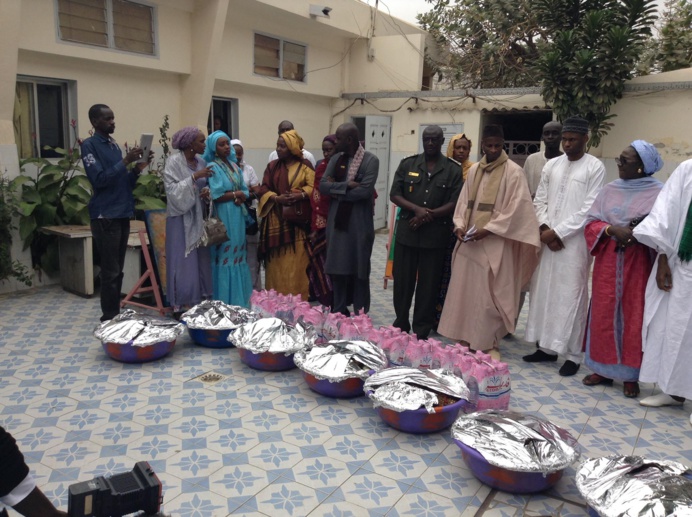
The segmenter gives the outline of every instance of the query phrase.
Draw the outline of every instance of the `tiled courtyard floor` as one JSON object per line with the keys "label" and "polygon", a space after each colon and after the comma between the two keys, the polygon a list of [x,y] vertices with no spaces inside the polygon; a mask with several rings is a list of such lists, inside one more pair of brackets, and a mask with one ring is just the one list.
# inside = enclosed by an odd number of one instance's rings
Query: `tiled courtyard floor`
{"label": "tiled courtyard floor", "polygon": [[[0,424],[15,435],[41,487],[57,505],[67,508],[67,487],[76,481],[131,469],[137,461],[148,460],[164,483],[164,513],[172,516],[283,515],[558,516],[586,516],[584,502],[574,487],[574,472],[571,468],[553,491],[529,497],[495,492],[478,482],[466,468],[448,432],[422,436],[399,433],[380,422],[367,399],[333,400],[309,391],[298,370],[281,373],[265,373],[252,370],[240,363],[235,349],[215,350],[196,347],[185,334],[165,360],[142,365],[125,365],[109,360],[91,333],[100,313],[97,298],[83,299],[53,287],[0,297]],[[529,366],[520,359],[534,348],[519,340],[509,340],[501,346],[512,373],[512,409],[538,413],[573,432],[588,457],[616,453],[675,459],[692,466],[692,428],[689,423],[690,403],[681,408],[646,409],[622,395],[621,386],[588,388],[580,384],[584,371],[569,379],[558,376],[558,364]],[[377,325],[393,322],[392,291],[382,289],[386,235],[378,235],[373,259],[371,316]],[[210,387],[192,379],[210,370],[226,375],[226,380]],[[641,396],[652,394],[653,386],[644,385]],[[516,334],[522,337],[526,308]]]}

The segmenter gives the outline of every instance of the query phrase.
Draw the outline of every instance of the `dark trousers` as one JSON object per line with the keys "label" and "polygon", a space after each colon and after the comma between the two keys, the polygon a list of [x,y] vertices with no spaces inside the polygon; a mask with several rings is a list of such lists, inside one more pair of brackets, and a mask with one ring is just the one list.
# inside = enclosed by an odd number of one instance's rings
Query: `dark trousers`
{"label": "dark trousers", "polygon": [[352,300],[354,311],[360,314],[369,312],[370,302],[370,292],[369,279],[361,279],[354,275],[338,275],[330,274],[333,290],[333,304],[331,312],[349,315],[348,307]]}
{"label": "dark trousers", "polygon": [[130,228],[130,219],[107,219],[103,218],[91,220],[91,229],[94,241],[94,246],[100,258],[100,291],[102,315],[101,321],[109,320],[120,313],[120,297],[122,285],[124,263]]}
{"label": "dark trousers", "polygon": [[440,289],[445,257],[447,252],[447,248],[422,248],[406,246],[396,242],[394,250],[393,275],[394,284],[393,295],[393,302],[396,315],[396,319],[393,325],[406,332],[410,331],[409,312],[415,290],[415,301],[413,319],[413,331],[419,339],[426,339],[435,324],[435,309]]}

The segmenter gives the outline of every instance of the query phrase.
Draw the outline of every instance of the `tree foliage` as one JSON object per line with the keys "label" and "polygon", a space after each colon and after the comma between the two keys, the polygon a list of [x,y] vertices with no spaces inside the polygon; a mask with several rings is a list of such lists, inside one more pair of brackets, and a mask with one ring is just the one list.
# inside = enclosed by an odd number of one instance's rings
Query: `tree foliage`
{"label": "tree foliage", "polygon": [[488,88],[541,86],[543,96],[561,121],[572,115],[582,115],[590,121],[592,130],[591,144],[597,146],[603,136],[612,126],[610,108],[622,96],[625,81],[631,77],[650,37],[655,17],[655,0],[519,0],[513,3],[506,0],[428,0],[433,9],[418,17],[421,26],[432,34],[445,52],[438,69],[445,73],[452,87],[483,87]]}
{"label": "tree foliage", "polygon": [[637,68],[637,74],[642,75],[653,73],[664,72],[687,68],[692,66],[692,4],[687,0],[667,0],[661,19],[658,25],[658,36],[650,40],[645,48]]}
{"label": "tree foliage", "polygon": [[572,115],[581,115],[589,120],[592,132],[591,145],[598,146],[602,138],[612,126],[610,108],[622,96],[626,80],[631,78],[637,62],[651,33],[656,11],[654,0],[537,0],[533,5],[540,22],[553,36],[544,48],[536,64],[536,77],[541,83],[543,97],[551,106],[558,119],[563,120]]}
{"label": "tree foliage", "polygon": [[454,88],[485,88],[535,86],[535,81],[527,65],[535,61],[539,55],[539,45],[543,37],[529,0],[427,0],[433,7],[426,13],[418,15],[419,24],[434,37],[443,54],[440,60],[433,65]]}

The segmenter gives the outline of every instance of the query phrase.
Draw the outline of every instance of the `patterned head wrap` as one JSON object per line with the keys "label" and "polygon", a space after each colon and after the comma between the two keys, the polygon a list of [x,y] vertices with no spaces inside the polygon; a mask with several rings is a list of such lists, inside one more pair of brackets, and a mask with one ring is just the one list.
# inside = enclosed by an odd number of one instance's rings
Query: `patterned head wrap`
{"label": "patterned head wrap", "polygon": [[652,175],[663,167],[663,161],[659,153],[654,145],[643,140],[635,140],[629,145],[635,149],[635,150],[639,156],[644,166],[644,173],[648,176]]}
{"label": "patterned head wrap", "polygon": [[466,139],[469,143],[470,148],[471,146],[471,140],[464,134],[466,133],[460,133],[462,134],[457,134],[452,137],[449,142],[446,154],[446,157],[451,158],[453,158],[454,145],[456,141],[462,139]]}
{"label": "patterned head wrap", "polygon": [[186,126],[175,133],[172,138],[172,148],[179,150],[183,150],[189,148],[196,138],[200,131],[196,126]]}
{"label": "patterned head wrap", "polygon": [[571,132],[581,134],[589,134],[589,122],[585,119],[580,117],[574,116],[576,117],[571,117],[565,120],[563,124],[562,133]]}
{"label": "patterned head wrap", "polygon": [[328,134],[330,135],[326,135],[323,139],[323,142],[329,142],[333,144],[334,145],[336,145],[336,135],[334,134]]}
{"label": "patterned head wrap", "polygon": [[[230,141],[230,137],[224,132],[220,130],[214,132],[207,138],[205,151],[202,157],[207,163],[211,163],[217,158],[216,151],[216,147],[218,140],[224,137]],[[232,145],[230,147],[231,154],[229,156],[229,160],[234,163],[237,163],[237,159],[235,151]]]}
{"label": "patterned head wrap", "polygon": [[303,158],[302,150],[304,145],[304,141],[298,134],[295,130],[289,130],[279,135],[279,138],[283,138],[286,145],[291,153],[298,158],[301,159]]}

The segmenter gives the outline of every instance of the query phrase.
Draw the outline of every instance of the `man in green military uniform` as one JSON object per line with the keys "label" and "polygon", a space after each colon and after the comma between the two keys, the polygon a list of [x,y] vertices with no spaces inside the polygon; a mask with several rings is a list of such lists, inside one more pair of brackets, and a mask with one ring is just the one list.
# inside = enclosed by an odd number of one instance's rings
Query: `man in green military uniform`
{"label": "man in green military uniform", "polygon": [[409,314],[411,304],[415,290],[415,300],[412,330],[420,340],[427,338],[435,323],[435,307],[439,292],[445,257],[453,228],[452,217],[463,182],[460,163],[442,155],[441,150],[444,139],[443,130],[438,126],[428,126],[422,134],[424,153],[403,159],[396,172],[390,193],[390,201],[401,208],[396,234],[393,268],[395,321],[393,325],[406,332],[410,331]]}

